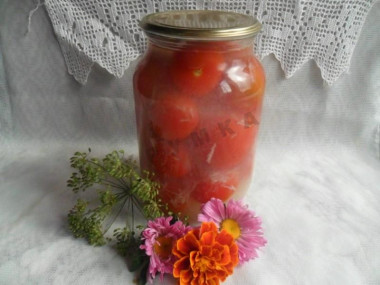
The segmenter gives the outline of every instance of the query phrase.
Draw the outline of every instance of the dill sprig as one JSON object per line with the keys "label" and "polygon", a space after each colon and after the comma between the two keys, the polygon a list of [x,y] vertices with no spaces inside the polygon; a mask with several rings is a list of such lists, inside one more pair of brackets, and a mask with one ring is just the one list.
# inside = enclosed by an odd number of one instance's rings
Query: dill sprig
{"label": "dill sprig", "polygon": [[[87,152],[76,152],[70,160],[71,166],[75,171],[67,182],[67,186],[75,193],[92,190],[96,189],[97,195],[97,201],[94,203],[84,199],[78,199],[77,202],[68,214],[68,219],[69,227],[75,237],[85,239],[92,245],[97,246],[104,245],[111,238],[106,238],[106,233],[125,207],[128,207],[127,212],[131,217],[131,223],[128,223],[128,217],[126,217],[126,226],[120,229],[116,229],[113,234],[116,241],[116,248],[121,254],[125,256],[130,253],[129,249],[135,248],[139,248],[140,238],[135,232],[143,227],[139,225],[134,226],[135,208],[139,211],[148,219],[153,219],[165,215],[163,211],[167,212],[167,206],[163,204],[158,195],[159,184],[152,180],[153,174],[146,171],[140,173],[135,160],[128,158],[124,158],[124,151],[114,151],[108,154],[102,159],[90,157],[91,149]],[[135,252],[134,255],[137,259],[140,255]],[[136,264],[142,264],[140,259]]]}

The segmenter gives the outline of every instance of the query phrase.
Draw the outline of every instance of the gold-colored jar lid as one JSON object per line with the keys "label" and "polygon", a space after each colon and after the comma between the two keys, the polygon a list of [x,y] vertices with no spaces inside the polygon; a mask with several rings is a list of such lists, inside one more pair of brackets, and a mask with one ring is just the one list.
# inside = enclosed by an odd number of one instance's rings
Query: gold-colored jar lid
{"label": "gold-colored jar lid", "polygon": [[232,12],[222,11],[200,10],[184,10],[182,11],[173,11],[161,12],[147,15],[141,20],[140,27],[149,35],[156,35],[174,38],[201,40],[220,40],[227,39],[244,38],[256,35],[261,30],[261,24],[256,18],[246,15]]}

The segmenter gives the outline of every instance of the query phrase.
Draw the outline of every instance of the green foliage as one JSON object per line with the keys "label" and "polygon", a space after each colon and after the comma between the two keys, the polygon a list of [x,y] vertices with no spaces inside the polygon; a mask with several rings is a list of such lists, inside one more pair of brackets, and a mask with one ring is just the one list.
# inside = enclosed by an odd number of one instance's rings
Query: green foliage
{"label": "green foliage", "polygon": [[[68,187],[76,194],[86,195],[92,197],[87,199],[79,198],[74,206],[68,213],[68,224],[75,238],[85,238],[92,246],[101,246],[111,241],[119,254],[126,258],[128,269],[134,272],[136,277],[134,283],[139,285],[145,284],[147,279],[147,272],[149,265],[149,257],[140,247],[142,241],[140,233],[146,226],[134,224],[135,210],[137,209],[148,220],[167,215],[174,217],[173,222],[179,218],[168,210],[168,206],[162,202],[158,195],[159,185],[153,178],[153,174],[146,171],[139,172],[136,162],[130,158],[124,158],[124,151],[114,151],[108,154],[102,159],[90,157],[91,149],[87,152],[76,152],[70,160],[71,167],[75,169],[67,183]],[[124,213],[125,227],[114,229],[113,238],[106,237],[106,233],[117,218]],[[183,217],[183,221],[187,224],[187,217]],[[92,199],[96,193],[96,200]]]}
{"label": "green foliage", "polygon": [[[119,254],[126,258],[128,269],[134,272],[136,277],[134,284],[146,284],[149,257],[140,247],[142,240],[139,233],[146,226],[134,224],[135,210],[137,209],[145,218],[150,220],[167,215],[173,216],[176,221],[178,219],[158,197],[159,185],[153,178],[153,174],[146,171],[139,172],[136,162],[130,158],[124,158],[124,151],[114,151],[108,154],[102,159],[90,157],[91,149],[87,152],[76,152],[70,160],[71,167],[75,169],[67,183],[68,187],[76,194],[86,195],[92,197],[87,199],[79,198],[74,206],[68,213],[68,224],[75,238],[85,238],[92,246],[101,246],[111,241]],[[113,239],[105,235],[115,220],[123,214],[125,215],[125,227],[115,229],[113,233]],[[92,199],[96,193],[96,200]]]}
{"label": "green foliage", "polygon": [[[139,248],[142,238],[135,236],[135,231],[144,228],[140,225],[134,226],[135,209],[138,209],[148,220],[164,216],[163,210],[167,210],[167,206],[162,203],[158,196],[159,184],[152,180],[152,174],[146,171],[140,174],[136,163],[132,158],[124,158],[124,151],[114,151],[108,154],[102,159],[90,157],[91,149],[88,153],[82,152],[76,152],[70,160],[71,165],[75,170],[66,184],[75,193],[93,191],[97,191],[97,198],[95,203],[84,199],[79,199],[68,215],[69,227],[75,237],[85,239],[92,245],[97,246],[104,245],[108,239],[105,235],[111,225],[121,213],[129,213],[133,222],[129,224],[127,214],[125,227],[114,231],[115,246],[119,253],[130,258],[131,262],[130,266],[131,270],[135,270],[140,266],[145,263],[147,258]],[[107,220],[111,220],[111,224],[106,224]],[[127,211],[121,211],[127,206]]]}
{"label": "green foliage", "polygon": [[140,249],[140,243],[141,237],[135,237],[135,232],[130,231],[127,227],[121,229],[117,229],[114,231],[114,235],[117,241],[116,244],[116,249],[121,255],[126,257],[128,267],[131,272],[135,271],[139,269],[141,265],[149,262],[149,258],[144,251]]}

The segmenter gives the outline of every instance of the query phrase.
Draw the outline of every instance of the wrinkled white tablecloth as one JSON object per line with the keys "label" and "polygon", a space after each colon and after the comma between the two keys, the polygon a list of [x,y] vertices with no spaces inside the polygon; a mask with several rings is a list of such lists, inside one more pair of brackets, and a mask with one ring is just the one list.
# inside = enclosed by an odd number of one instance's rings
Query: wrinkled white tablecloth
{"label": "wrinkled white tablecloth", "polygon": [[[262,218],[264,231],[269,244],[260,251],[260,257],[236,271],[224,284],[291,285],[305,284],[358,285],[380,285],[380,169],[378,132],[380,120],[380,42],[379,32],[380,3],[376,2],[370,12],[353,56],[350,73],[341,77],[332,87],[323,85],[319,70],[313,62],[309,62],[290,79],[285,79],[278,62],[271,55],[262,62],[267,72],[268,84],[256,158],[254,182],[245,200]],[[39,9],[32,18],[30,31],[26,36],[28,13],[34,6],[30,1],[8,1],[0,3],[0,259],[0,284],[8,285],[17,284],[132,284],[132,275],[127,271],[125,261],[110,247],[92,248],[82,240],[73,239],[67,228],[66,214],[76,199],[64,185],[71,172],[68,161],[73,152],[91,147],[95,154],[103,154],[114,149],[123,149],[132,154],[137,154],[131,83],[134,63],[122,79],[116,79],[98,67],[91,73],[87,85],[81,86],[67,72],[61,52],[44,9]]]}

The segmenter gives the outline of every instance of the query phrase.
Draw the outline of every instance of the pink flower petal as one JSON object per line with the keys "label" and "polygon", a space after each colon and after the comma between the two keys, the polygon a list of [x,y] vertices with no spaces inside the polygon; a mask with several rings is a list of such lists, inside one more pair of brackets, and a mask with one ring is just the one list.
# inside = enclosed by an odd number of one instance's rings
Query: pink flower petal
{"label": "pink flower petal", "polygon": [[171,225],[170,223],[173,217],[161,217],[152,221],[148,221],[147,227],[142,233],[142,240],[144,240],[144,244],[139,247],[144,250],[149,257],[150,255],[149,274],[148,279],[151,284],[154,278],[158,271],[162,281],[164,273],[172,273],[174,263],[176,259],[175,256],[171,255],[167,258],[162,258],[155,253],[154,246],[157,242],[157,238],[162,237],[172,238],[173,241],[175,241],[191,230],[191,227],[185,226],[180,220]]}
{"label": "pink flower petal", "polygon": [[225,219],[225,207],[223,202],[219,199],[212,198],[210,201],[202,205],[201,212],[198,216],[198,221],[203,222],[205,222],[212,221],[216,223],[219,228],[220,223]]}
{"label": "pink flower petal", "polygon": [[226,219],[233,219],[239,224],[240,230],[240,235],[236,240],[238,247],[240,264],[255,258],[258,256],[257,249],[264,246],[266,244],[266,240],[262,237],[263,233],[261,231],[261,219],[255,216],[254,212],[248,209],[248,206],[243,204],[243,202],[239,200],[229,200],[226,205],[219,199],[212,198],[209,202],[205,203],[201,208],[201,212],[198,216],[198,222],[214,221],[220,229],[221,223]]}

